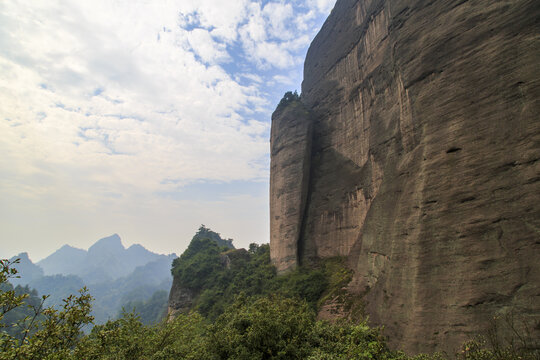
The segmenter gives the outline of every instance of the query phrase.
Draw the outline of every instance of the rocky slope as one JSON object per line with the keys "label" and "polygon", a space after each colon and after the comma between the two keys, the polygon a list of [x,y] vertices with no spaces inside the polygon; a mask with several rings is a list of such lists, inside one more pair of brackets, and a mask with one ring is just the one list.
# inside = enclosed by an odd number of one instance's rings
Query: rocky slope
{"label": "rocky slope", "polygon": [[278,108],[273,117],[271,179],[271,258],[282,272],[305,260],[345,255],[356,274],[349,289],[364,301],[366,312],[374,324],[382,324],[395,345],[410,351],[453,350],[461,341],[488,328],[492,317],[512,313],[531,325],[533,336],[540,337],[540,87],[540,4],[536,1],[463,1],[339,0],[307,53],[302,88],[303,113]]}

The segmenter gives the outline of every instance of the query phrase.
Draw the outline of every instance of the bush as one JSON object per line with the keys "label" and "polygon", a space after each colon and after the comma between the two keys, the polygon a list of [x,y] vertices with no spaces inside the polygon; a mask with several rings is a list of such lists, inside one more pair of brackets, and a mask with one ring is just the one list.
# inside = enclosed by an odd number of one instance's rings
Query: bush
{"label": "bush", "polygon": [[279,297],[261,298],[251,302],[244,296],[240,296],[232,306],[217,319],[215,323],[209,327],[208,338],[208,352],[221,359],[305,359],[310,353],[309,341],[311,334],[311,329],[315,320],[315,314],[302,302]]}
{"label": "bush", "polygon": [[283,97],[280,101],[278,105],[278,108],[286,106],[296,101],[300,101],[300,97],[297,92],[296,90],[293,92],[289,91],[285,93]]}
{"label": "bush", "polygon": [[178,258],[173,261],[173,267],[172,271],[173,275],[179,282],[182,286],[196,291],[200,290],[204,287],[212,286],[215,282],[215,278],[224,267],[220,260],[220,255],[224,248],[220,247],[213,240],[206,238],[194,238],[191,242],[186,251]]}

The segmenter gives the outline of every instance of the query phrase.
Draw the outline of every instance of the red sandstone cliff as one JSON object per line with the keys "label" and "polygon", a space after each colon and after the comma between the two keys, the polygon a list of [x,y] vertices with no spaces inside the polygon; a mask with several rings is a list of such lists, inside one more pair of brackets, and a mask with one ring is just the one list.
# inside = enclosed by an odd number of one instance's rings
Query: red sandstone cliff
{"label": "red sandstone cliff", "polygon": [[271,180],[271,255],[280,272],[308,259],[345,255],[356,274],[349,290],[361,297],[372,322],[383,325],[394,344],[410,351],[450,350],[467,338],[486,329],[492,316],[513,312],[536,326],[534,336],[540,337],[540,26],[540,3],[536,1],[461,1],[339,0],[311,46],[306,57],[301,100],[305,109],[278,109],[273,117]]}

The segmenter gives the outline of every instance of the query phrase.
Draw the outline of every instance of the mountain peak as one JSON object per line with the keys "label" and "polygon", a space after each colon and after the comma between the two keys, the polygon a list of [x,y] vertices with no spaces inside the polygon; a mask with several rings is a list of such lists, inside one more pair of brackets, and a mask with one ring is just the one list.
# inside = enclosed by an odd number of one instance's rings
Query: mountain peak
{"label": "mountain peak", "polygon": [[143,250],[141,249],[148,250],[143,246],[139,244],[133,244],[126,250]]}
{"label": "mountain peak", "polygon": [[88,250],[89,253],[94,252],[99,252],[103,251],[110,252],[120,252],[126,250],[122,244],[121,239],[119,235],[115,233],[111,236],[105,237],[99,240],[91,246]]}
{"label": "mountain peak", "polygon": [[10,260],[20,259],[21,261],[28,260],[29,260],[29,256],[27,252],[22,252],[17,255],[11,258]]}
{"label": "mountain peak", "polygon": [[49,256],[38,263],[45,270],[45,274],[62,274],[66,275],[70,274],[79,276],[88,284],[99,282],[107,278],[114,279],[124,276],[126,276],[138,266],[141,266],[155,260],[168,258],[164,255],[156,254],[146,249],[141,245],[137,244],[131,245],[127,250],[123,245],[120,236],[115,234],[102,238],[89,247],[88,251],[65,245],[54,253]]}
{"label": "mountain peak", "polygon": [[69,254],[78,253],[86,253],[86,251],[82,249],[74,247],[70,245],[66,244],[65,244],[57,250],[56,249],[55,253]]}

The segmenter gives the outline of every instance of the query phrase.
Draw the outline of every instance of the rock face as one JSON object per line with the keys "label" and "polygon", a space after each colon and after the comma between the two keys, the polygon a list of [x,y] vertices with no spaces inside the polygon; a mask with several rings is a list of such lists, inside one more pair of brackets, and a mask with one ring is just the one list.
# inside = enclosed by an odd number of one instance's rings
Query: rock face
{"label": "rock face", "polygon": [[188,313],[192,306],[195,296],[194,292],[188,288],[182,287],[177,278],[173,277],[173,281],[171,289],[169,295],[167,316],[171,322],[178,313]]}
{"label": "rock face", "polygon": [[304,215],[307,194],[311,156],[312,123],[306,110],[300,101],[292,101],[291,103],[281,105],[272,116],[271,139],[271,169],[270,192],[270,205],[273,213],[270,220],[271,236],[270,246],[274,262],[279,272],[283,272],[292,269],[296,264],[298,256],[298,250],[302,219]]}
{"label": "rock face", "polygon": [[393,344],[409,351],[454,350],[462,341],[487,329],[493,317],[513,312],[533,326],[533,336],[540,337],[540,91],[540,3],[532,0],[492,1],[339,0],[307,53],[302,88],[303,112],[278,108],[273,116],[271,150],[271,256],[279,271],[289,270],[304,260],[346,255],[355,274],[349,290],[362,298],[372,323],[383,324]]}

